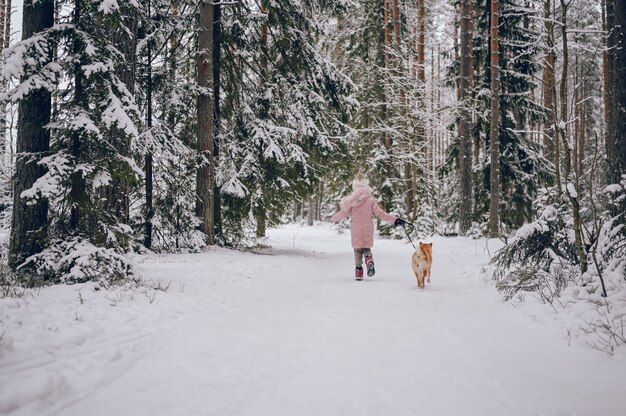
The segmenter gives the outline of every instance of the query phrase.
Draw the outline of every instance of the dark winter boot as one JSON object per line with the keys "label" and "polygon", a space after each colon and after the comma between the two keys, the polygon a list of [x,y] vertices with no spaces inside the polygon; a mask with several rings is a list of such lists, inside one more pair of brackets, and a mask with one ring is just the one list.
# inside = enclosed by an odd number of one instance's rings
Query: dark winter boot
{"label": "dark winter boot", "polygon": [[363,280],[363,268],[359,266],[358,265],[355,269],[355,279],[361,281],[359,280]]}
{"label": "dark winter boot", "polygon": [[368,255],[368,256],[365,257],[365,261],[367,269],[367,274],[369,277],[374,276],[375,272],[375,268],[374,264],[373,257]]}

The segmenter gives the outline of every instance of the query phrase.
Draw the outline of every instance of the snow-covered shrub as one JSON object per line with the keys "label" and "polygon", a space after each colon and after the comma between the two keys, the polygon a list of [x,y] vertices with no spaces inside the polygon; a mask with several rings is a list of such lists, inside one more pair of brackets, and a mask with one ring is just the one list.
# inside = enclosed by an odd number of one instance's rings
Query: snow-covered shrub
{"label": "snow-covered shrub", "polygon": [[584,235],[584,245],[588,269],[582,274],[575,246],[571,208],[565,201],[559,202],[554,189],[542,190],[535,204],[537,208],[537,217],[535,221],[520,228],[491,260],[496,267],[494,274],[498,287],[507,299],[515,298],[523,300],[526,293],[533,294],[542,302],[551,304],[555,308],[575,316],[575,326],[570,329],[573,333],[584,337],[586,342],[593,347],[609,353],[626,343],[626,237],[626,220],[623,205],[626,194],[626,175],[620,183],[605,187],[603,191],[585,198]]}
{"label": "snow-covered shrub", "polygon": [[536,219],[532,222],[523,226],[515,232],[504,247],[492,258],[491,263],[496,266],[494,277],[497,281],[497,286],[509,300],[519,292],[536,292],[547,301],[559,296],[566,283],[574,273],[574,268],[578,264],[572,227],[571,211],[565,203],[557,196],[554,188],[540,190],[539,196],[535,202],[536,214]]}
{"label": "snow-covered shrub", "polygon": [[74,239],[52,241],[49,246],[40,253],[30,257],[25,262],[22,267],[31,269],[51,283],[64,283],[71,284],[89,281],[99,281],[105,284],[114,284],[123,282],[135,274],[133,264],[128,258],[114,249],[100,247],[93,244],[87,239],[78,237]]}

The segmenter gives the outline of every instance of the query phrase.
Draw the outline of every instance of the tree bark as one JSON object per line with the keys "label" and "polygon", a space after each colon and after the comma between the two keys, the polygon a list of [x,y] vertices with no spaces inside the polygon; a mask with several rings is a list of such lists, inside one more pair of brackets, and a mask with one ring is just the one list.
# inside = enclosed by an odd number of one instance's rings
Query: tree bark
{"label": "tree bark", "polygon": [[[149,150],[145,157],[145,199],[146,197],[145,209],[144,246],[150,250],[152,243],[152,235],[153,225],[152,221],[154,216],[153,201],[153,153]],[[152,91],[153,87],[152,78],[152,43],[150,40],[147,45],[147,88],[146,86],[147,113],[146,118],[148,131],[152,128]],[[152,20],[151,11],[151,0],[148,0],[148,19]]]}
{"label": "tree bark", "polygon": [[[51,93],[42,88],[33,91],[20,102],[18,112],[17,138],[16,147],[17,154],[13,186],[14,190],[14,203],[8,261],[10,267],[15,270],[27,258],[43,250],[47,223],[48,201],[40,198],[33,204],[27,204],[21,196],[22,192],[31,188],[37,179],[45,174],[45,169],[36,163],[49,151],[50,137],[50,132],[44,127],[49,123],[51,115]],[[22,39],[27,39],[37,33],[53,26],[54,19],[54,0],[25,0],[23,10]],[[48,58],[52,59],[52,49],[48,53]]]}
{"label": "tree bark", "polygon": [[601,4],[602,10],[602,33],[603,31],[602,40],[603,50],[602,54],[603,62],[603,93],[604,115],[604,132],[603,136],[606,141],[606,133],[609,122],[609,99],[610,89],[609,85],[608,62],[607,37],[607,0],[602,0]]}
{"label": "tree bark", "polygon": [[[267,162],[264,156],[264,149],[263,144],[258,144],[258,158],[259,170],[262,176],[259,186],[261,190],[261,198],[254,209],[254,214],[256,221],[256,237],[261,238],[266,236],[266,219],[267,213],[265,200],[266,196],[264,183],[268,168]],[[262,0],[260,6],[260,12],[267,15],[261,27],[260,39],[261,47],[261,55],[259,61],[260,70],[259,85],[260,91],[264,91],[268,77],[268,69],[269,65],[267,47],[268,49],[269,23],[269,0]],[[263,105],[259,115],[260,118],[265,119],[269,117],[267,106]]]}
{"label": "tree bark", "polygon": [[[543,142],[546,158],[550,161],[554,162],[554,141],[555,133],[552,128],[553,126],[553,114],[555,110],[552,91],[555,87],[555,63],[554,42],[547,41],[546,55],[543,62],[542,86],[543,96],[543,105],[546,109],[548,113],[548,119],[543,127]],[[544,26],[549,40],[553,32],[553,23],[551,15],[551,0],[545,0],[544,5]]]}
{"label": "tree bark", "polygon": [[[8,48],[10,43],[11,29],[11,18],[12,4],[11,0],[2,0],[0,3],[0,48]],[[6,127],[7,119],[7,108],[5,104],[0,109],[0,157],[3,159],[6,151],[7,137],[7,131]],[[0,91],[6,93],[7,85],[3,79],[0,83]],[[0,58],[0,66],[4,64],[4,58]],[[5,208],[0,208],[1,210]]]}
{"label": "tree bark", "polygon": [[460,141],[459,146],[459,176],[460,190],[459,213],[459,230],[461,234],[465,234],[470,229],[472,222],[472,175],[471,166],[472,160],[471,149],[472,133],[471,122],[471,115],[469,107],[472,94],[471,59],[472,51],[470,47],[471,43],[470,21],[472,18],[470,10],[470,0],[461,0],[460,7],[460,53],[459,124],[458,128]]}
{"label": "tree bark", "polygon": [[308,227],[309,226],[313,226],[314,222],[314,199],[311,195],[308,200],[307,222]]}
{"label": "tree bark", "polygon": [[563,148],[563,159],[566,181],[569,180],[569,175],[571,172],[571,154],[569,142],[568,125],[569,118],[568,109],[568,83],[569,61],[569,51],[567,33],[567,5],[565,0],[560,0],[562,21],[561,20],[562,43],[562,52],[563,56],[562,73],[560,87],[561,125],[559,129]]}
{"label": "tree bark", "polygon": [[212,59],[213,41],[214,8],[211,0],[201,0],[199,7],[199,26],[197,67],[198,85],[200,89],[198,100],[198,122],[197,141],[198,167],[196,179],[196,214],[201,220],[200,230],[207,236],[206,242],[210,246],[214,241],[214,162],[213,158],[214,146],[214,116],[213,101],[210,93],[212,92],[213,64]]}
{"label": "tree bark", "polygon": [[[561,138],[562,139],[565,175],[566,191],[572,205],[573,227],[576,249],[579,260],[582,274],[587,271],[587,258],[583,247],[581,223],[580,206],[578,198],[579,191],[578,182],[575,173],[572,172],[572,160],[567,131],[568,113],[567,98],[567,84],[568,80],[569,56],[567,33],[568,26],[567,21],[567,5],[565,0],[560,0],[561,6],[562,22],[561,20],[562,36],[563,70],[561,80],[560,90],[561,108],[561,121],[562,125],[559,129]],[[575,192],[572,192],[571,186],[575,186]]]}
{"label": "tree bark", "polygon": [[425,13],[424,0],[417,0],[418,12],[418,22],[417,27],[418,31],[417,38],[417,78],[421,85],[424,85],[425,81]]}
{"label": "tree bark", "polygon": [[607,86],[606,95],[607,104],[606,111],[607,122],[606,123],[607,129],[605,139],[605,146],[609,171],[609,178],[610,182],[615,183],[617,178],[615,174],[617,170],[616,155],[614,151],[615,139],[615,115],[614,115],[616,104],[615,81],[616,70],[615,65],[616,60],[617,36],[615,13],[615,8],[616,0],[606,0],[606,20],[607,34],[606,38],[607,46],[607,59],[606,78],[605,82]]}
{"label": "tree bark", "polygon": [[500,175],[500,155],[499,142],[500,108],[499,104],[500,92],[499,49],[499,0],[491,0],[490,17],[491,15],[490,36],[491,52],[490,61],[491,83],[491,109],[490,132],[490,205],[488,229],[490,237],[497,237],[499,234],[499,228]]}
{"label": "tree bark", "polygon": [[[615,156],[612,161],[612,166],[613,170],[612,174],[613,182],[618,184],[622,175],[626,174],[626,5],[624,1],[609,0],[614,2],[614,26],[611,28],[614,32],[614,45],[620,45],[614,49],[613,58],[613,67],[614,73],[612,77],[614,82],[613,87],[613,100],[612,117],[613,121],[610,135],[612,138],[612,152]],[[626,211],[626,200],[622,202],[622,213]]]}
{"label": "tree bark", "polygon": [[389,64],[389,50],[391,46],[391,40],[390,17],[390,0],[384,0],[383,4],[384,12],[383,20],[384,40],[384,59],[385,67],[388,68]]}
{"label": "tree bark", "polygon": [[[221,12],[221,4],[215,1],[214,6],[213,45],[213,85],[214,107],[214,163],[218,167],[220,154],[220,143],[219,139],[220,129],[220,94],[221,84],[220,80],[221,76],[221,49],[222,35]],[[221,193],[217,182],[214,187],[214,228],[215,236],[222,241],[222,236]]]}

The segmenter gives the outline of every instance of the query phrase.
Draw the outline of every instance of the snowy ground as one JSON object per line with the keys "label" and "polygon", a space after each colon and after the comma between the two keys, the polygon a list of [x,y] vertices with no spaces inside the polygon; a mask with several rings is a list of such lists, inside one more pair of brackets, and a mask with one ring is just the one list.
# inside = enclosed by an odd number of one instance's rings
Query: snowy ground
{"label": "snowy ground", "polygon": [[377,240],[374,252],[378,272],[373,279],[354,282],[349,234],[338,234],[325,225],[313,228],[290,226],[272,232],[268,242],[274,248],[262,255],[218,249],[199,254],[139,257],[144,278],[171,284],[167,293],[145,289],[94,290],[94,284],[49,287],[30,297],[0,300],[0,414],[84,416],[299,415],[483,415],[626,415],[626,353],[611,356],[568,341],[557,320],[536,319],[504,302],[481,271],[488,258],[485,241],[434,238],[433,284],[420,291],[410,270],[411,246],[399,241]]}

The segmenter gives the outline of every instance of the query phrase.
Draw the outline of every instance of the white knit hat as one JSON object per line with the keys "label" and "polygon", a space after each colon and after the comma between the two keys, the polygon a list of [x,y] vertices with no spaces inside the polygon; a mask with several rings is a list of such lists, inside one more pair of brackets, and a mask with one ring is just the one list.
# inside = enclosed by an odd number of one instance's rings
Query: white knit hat
{"label": "white knit hat", "polygon": [[369,183],[367,178],[362,173],[358,173],[352,183],[353,189],[355,191],[359,189],[365,188],[369,188]]}

